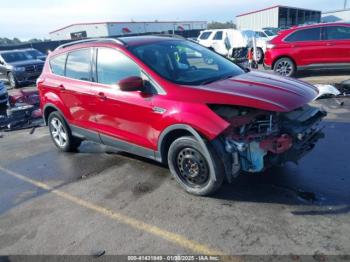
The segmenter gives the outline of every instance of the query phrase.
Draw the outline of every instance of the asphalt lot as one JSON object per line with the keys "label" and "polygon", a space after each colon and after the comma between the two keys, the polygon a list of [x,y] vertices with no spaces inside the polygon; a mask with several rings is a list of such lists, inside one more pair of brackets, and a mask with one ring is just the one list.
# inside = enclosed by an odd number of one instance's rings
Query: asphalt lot
{"label": "asphalt lot", "polygon": [[[3,133],[0,141],[0,255],[15,254],[76,254],[93,255],[105,250],[107,254],[197,254],[201,253],[248,254],[282,254],[325,255],[350,254],[350,166],[348,150],[350,146],[350,99],[344,99],[344,106],[340,106],[335,99],[324,99],[314,104],[324,107],[329,113],[324,123],[326,138],[320,141],[314,150],[297,165],[291,164],[256,175],[240,176],[233,185],[224,184],[221,190],[211,197],[195,197],[184,192],[171,177],[168,170],[154,162],[119,152],[114,149],[84,141],[77,154],[58,152],[50,139],[47,128],[38,128],[31,136],[27,130]],[[305,75],[301,78],[313,82],[332,83],[339,78],[350,79],[347,75],[321,75],[317,76]]]}

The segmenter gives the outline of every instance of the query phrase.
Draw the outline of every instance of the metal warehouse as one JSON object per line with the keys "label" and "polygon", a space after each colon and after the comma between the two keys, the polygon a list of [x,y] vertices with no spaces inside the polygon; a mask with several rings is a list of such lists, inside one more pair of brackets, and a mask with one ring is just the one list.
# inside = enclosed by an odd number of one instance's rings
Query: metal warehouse
{"label": "metal warehouse", "polygon": [[236,24],[239,29],[249,29],[258,30],[265,27],[286,28],[292,26],[313,23],[319,23],[321,19],[321,12],[316,10],[310,10],[306,9],[283,6],[274,6],[268,8],[238,15],[236,17]]}
{"label": "metal warehouse", "polygon": [[131,34],[152,33],[171,33],[175,31],[203,30],[207,28],[207,21],[167,21],[161,22],[155,21],[153,22],[110,22],[88,23],[79,23],[70,25],[51,32],[49,34],[51,40],[65,40],[82,38],[89,37],[103,37],[125,35]]}

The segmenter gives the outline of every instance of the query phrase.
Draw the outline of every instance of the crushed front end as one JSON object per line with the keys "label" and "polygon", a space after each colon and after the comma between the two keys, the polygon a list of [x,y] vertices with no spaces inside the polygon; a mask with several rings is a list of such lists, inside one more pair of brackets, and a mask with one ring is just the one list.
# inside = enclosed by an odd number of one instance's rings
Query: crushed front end
{"label": "crushed front end", "polygon": [[220,105],[212,105],[209,107],[221,117],[231,124],[220,136],[217,140],[213,142],[216,146],[221,145],[221,153],[228,178],[236,177],[241,171],[254,173],[260,172],[269,167],[291,161],[295,163],[313,148],[318,140],[324,136],[321,129],[320,124],[322,118],[326,116],[326,112],[320,109],[307,105],[287,113],[263,111],[258,109],[239,107]]}

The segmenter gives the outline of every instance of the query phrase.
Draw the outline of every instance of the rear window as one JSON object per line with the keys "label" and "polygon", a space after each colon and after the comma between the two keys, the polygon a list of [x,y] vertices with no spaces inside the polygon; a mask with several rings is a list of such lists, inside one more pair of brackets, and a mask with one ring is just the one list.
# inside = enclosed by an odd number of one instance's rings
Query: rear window
{"label": "rear window", "polygon": [[80,80],[89,81],[90,81],[91,77],[91,50],[89,49],[82,49],[82,50],[70,52],[68,55],[66,66],[66,77],[67,77]]}
{"label": "rear window", "polygon": [[57,75],[64,76],[65,66],[66,58],[66,54],[64,54],[56,56],[50,60],[50,65],[52,73],[56,74]]}
{"label": "rear window", "polygon": [[328,26],[330,27],[325,27],[325,32],[326,40],[346,40],[350,39],[350,27],[342,26]]}
{"label": "rear window", "polygon": [[203,40],[205,40],[209,38],[212,33],[213,32],[203,32],[200,36],[199,38]]}
{"label": "rear window", "polygon": [[321,29],[319,26],[318,28],[314,28],[298,30],[290,35],[285,39],[286,42],[290,42],[307,41],[317,41],[321,39]]}

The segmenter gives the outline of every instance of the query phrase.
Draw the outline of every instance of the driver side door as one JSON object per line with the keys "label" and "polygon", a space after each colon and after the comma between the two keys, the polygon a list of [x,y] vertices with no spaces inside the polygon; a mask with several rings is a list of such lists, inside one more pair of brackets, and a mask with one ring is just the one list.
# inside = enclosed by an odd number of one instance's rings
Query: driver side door
{"label": "driver side door", "polygon": [[161,115],[155,113],[153,109],[153,97],[157,95],[151,92],[131,91],[121,91],[118,85],[119,81],[128,77],[137,76],[142,77],[142,71],[138,65],[131,59],[119,50],[105,47],[96,48],[95,60],[96,58],[95,69],[96,81],[93,85],[93,89],[96,95],[96,101],[95,116],[102,142],[107,145],[115,146],[129,152],[153,158],[156,147],[154,144],[154,123],[160,121]]}

